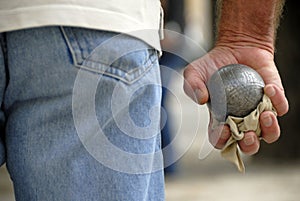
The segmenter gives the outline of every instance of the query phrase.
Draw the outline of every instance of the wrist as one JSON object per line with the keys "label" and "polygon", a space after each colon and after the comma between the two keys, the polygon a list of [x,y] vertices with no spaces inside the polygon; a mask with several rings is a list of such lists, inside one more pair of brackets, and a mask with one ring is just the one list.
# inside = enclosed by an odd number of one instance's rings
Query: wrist
{"label": "wrist", "polygon": [[250,47],[255,47],[269,51],[273,54],[274,52],[274,44],[278,19],[281,13],[281,9],[278,8],[283,6],[283,0],[268,0],[260,1],[238,0],[219,0],[219,17],[217,25],[218,30],[216,44],[220,45],[232,47],[241,47],[245,46]]}
{"label": "wrist", "polygon": [[227,47],[231,49],[250,48],[255,48],[268,51],[269,53],[274,54],[275,49],[274,44],[274,40],[272,36],[249,35],[249,33],[245,33],[241,32],[226,30],[221,33],[218,37],[216,41],[216,46],[225,47]]}

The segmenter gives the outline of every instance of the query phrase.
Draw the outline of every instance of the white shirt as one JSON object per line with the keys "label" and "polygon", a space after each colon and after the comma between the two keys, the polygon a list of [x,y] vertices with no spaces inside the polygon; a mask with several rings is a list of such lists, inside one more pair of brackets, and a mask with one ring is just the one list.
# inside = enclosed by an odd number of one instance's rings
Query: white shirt
{"label": "white shirt", "polygon": [[111,31],[125,33],[139,38],[145,41],[157,49],[161,49],[159,42],[162,24],[162,13],[160,4],[160,0],[0,0],[0,32],[10,31],[14,30],[44,26],[74,26]]}

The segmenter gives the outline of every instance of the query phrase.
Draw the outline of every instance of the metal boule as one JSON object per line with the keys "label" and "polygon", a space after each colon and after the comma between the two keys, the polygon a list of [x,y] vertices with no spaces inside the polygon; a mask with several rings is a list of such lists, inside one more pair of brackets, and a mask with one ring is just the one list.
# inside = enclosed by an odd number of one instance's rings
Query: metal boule
{"label": "metal boule", "polygon": [[208,89],[210,97],[208,105],[211,111],[213,116],[219,121],[224,122],[228,115],[239,117],[243,117],[249,114],[255,109],[262,99],[263,95],[263,89],[265,84],[261,76],[253,69],[247,66],[239,64],[231,64],[221,68],[212,75],[207,84]]}

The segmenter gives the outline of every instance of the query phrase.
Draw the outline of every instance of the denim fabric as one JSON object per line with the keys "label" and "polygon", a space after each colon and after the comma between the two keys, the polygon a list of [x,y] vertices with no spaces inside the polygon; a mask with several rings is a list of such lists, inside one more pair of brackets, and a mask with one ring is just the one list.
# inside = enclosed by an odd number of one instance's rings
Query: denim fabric
{"label": "denim fabric", "polygon": [[0,56],[0,99],[2,104],[0,116],[1,133],[0,152],[0,164],[5,160],[14,185],[16,200],[21,201],[115,201],[151,201],[164,200],[164,186],[159,121],[161,94],[159,66],[156,51],[143,42],[135,38],[110,32],[68,27],[46,27],[2,33],[1,37],[2,50]]}

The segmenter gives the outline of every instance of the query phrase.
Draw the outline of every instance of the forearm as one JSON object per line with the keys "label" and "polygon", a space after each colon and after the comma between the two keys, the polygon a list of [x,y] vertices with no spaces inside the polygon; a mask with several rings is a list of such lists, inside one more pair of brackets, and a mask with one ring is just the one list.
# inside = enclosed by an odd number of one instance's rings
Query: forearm
{"label": "forearm", "polygon": [[240,45],[241,43],[245,45],[256,46],[267,50],[270,52],[274,53],[274,43],[276,35],[276,32],[284,3],[284,0],[218,0],[218,10],[217,33],[217,39],[216,41],[218,45],[230,44],[233,45]]}

